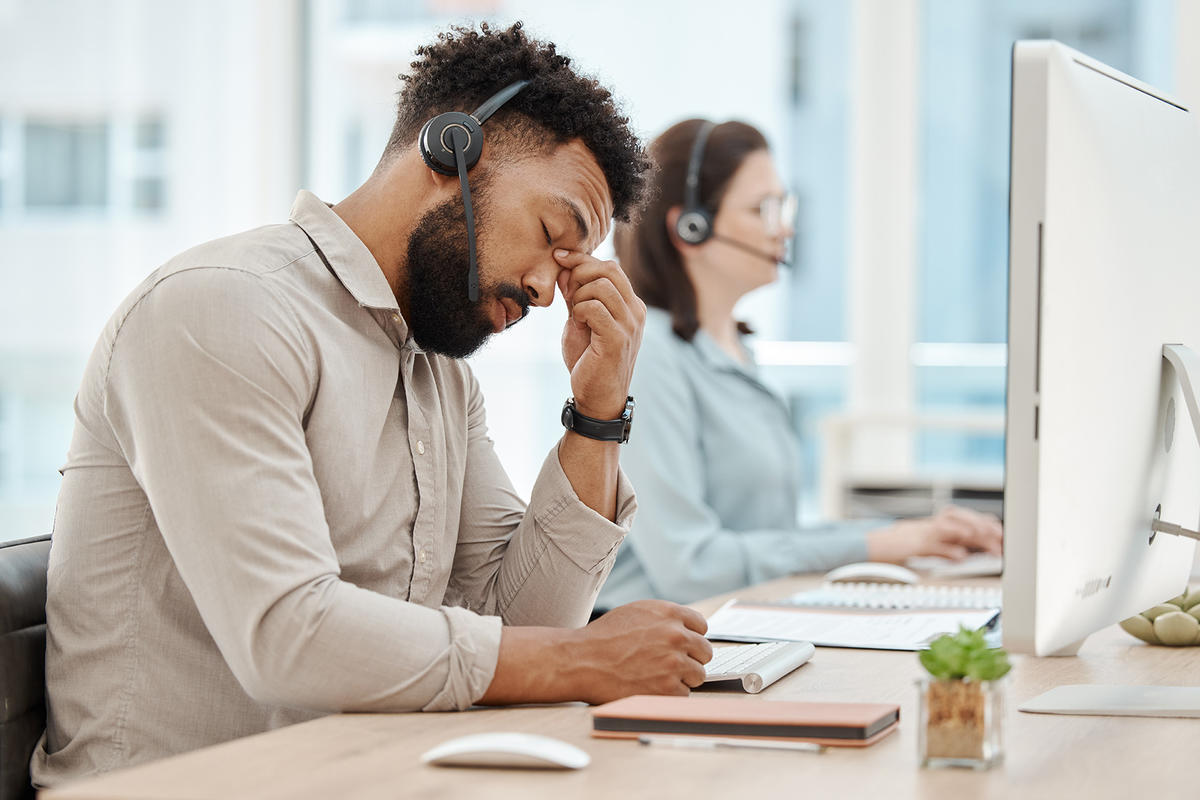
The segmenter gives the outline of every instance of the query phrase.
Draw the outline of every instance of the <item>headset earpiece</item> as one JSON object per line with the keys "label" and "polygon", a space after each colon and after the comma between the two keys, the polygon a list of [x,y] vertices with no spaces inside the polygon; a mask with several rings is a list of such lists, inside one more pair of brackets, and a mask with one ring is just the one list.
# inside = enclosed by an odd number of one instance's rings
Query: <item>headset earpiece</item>
{"label": "headset earpiece", "polygon": [[697,208],[682,210],[676,224],[676,232],[679,238],[687,244],[697,245],[702,243],[712,236],[712,223],[711,216],[705,209]]}
{"label": "headset earpiece", "polygon": [[467,145],[464,152],[467,169],[471,168],[479,161],[483,146],[483,134],[481,125],[473,116],[462,112],[453,111],[439,114],[428,121],[422,128],[419,135],[419,149],[424,161],[429,168],[443,175],[453,176],[457,174],[455,155],[449,134],[451,130],[462,129],[467,135]]}
{"label": "headset earpiece", "polygon": [[689,159],[684,190],[684,205],[676,224],[676,233],[683,242],[693,245],[698,245],[708,240],[713,235],[713,222],[711,213],[700,204],[699,183],[706,143],[716,124],[710,121],[704,121],[697,133]]}

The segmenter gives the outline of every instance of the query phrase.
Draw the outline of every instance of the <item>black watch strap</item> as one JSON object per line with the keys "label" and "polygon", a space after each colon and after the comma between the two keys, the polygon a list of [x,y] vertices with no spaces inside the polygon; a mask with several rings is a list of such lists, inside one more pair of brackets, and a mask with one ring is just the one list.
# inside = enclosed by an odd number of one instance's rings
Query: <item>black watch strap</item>
{"label": "black watch strap", "polygon": [[622,414],[619,418],[611,420],[601,420],[584,415],[576,409],[574,399],[570,397],[564,404],[561,415],[561,421],[565,428],[591,439],[621,443],[628,442],[631,427],[634,405],[633,397],[629,396]]}

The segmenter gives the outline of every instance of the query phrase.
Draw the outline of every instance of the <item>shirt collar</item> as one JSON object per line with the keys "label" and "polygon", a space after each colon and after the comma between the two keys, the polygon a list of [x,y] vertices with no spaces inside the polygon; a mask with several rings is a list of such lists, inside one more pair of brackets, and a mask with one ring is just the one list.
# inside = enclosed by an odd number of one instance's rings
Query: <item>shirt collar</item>
{"label": "shirt collar", "polygon": [[737,372],[757,380],[757,371],[752,352],[746,346],[744,342],[739,339],[739,343],[748,358],[744,364],[735,359],[719,346],[713,338],[702,329],[697,329],[693,339],[693,343],[701,357],[713,367],[718,369]]}
{"label": "shirt collar", "polygon": [[399,313],[397,301],[378,263],[366,246],[331,207],[306,190],[301,190],[294,201],[289,218],[307,234],[339,280],[361,306],[380,310],[395,314]]}

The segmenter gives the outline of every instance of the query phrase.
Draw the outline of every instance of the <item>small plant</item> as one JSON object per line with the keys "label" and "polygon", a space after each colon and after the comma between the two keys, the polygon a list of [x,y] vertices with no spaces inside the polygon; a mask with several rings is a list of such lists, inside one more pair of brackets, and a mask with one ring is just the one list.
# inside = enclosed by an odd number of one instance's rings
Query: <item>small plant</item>
{"label": "small plant", "polygon": [[961,627],[957,633],[944,635],[933,641],[927,650],[920,651],[919,658],[923,667],[937,680],[954,680],[969,679],[975,681],[987,681],[999,679],[1008,673],[1011,668],[1007,653],[1002,649],[988,647],[982,632]]}
{"label": "small plant", "polygon": [[967,766],[979,769],[991,767],[1002,759],[1003,686],[1000,681],[1011,669],[1007,653],[1000,648],[988,648],[983,633],[961,628],[957,633],[944,635],[933,641],[928,649],[919,653],[920,662],[932,679],[921,680],[920,752],[923,766]]}

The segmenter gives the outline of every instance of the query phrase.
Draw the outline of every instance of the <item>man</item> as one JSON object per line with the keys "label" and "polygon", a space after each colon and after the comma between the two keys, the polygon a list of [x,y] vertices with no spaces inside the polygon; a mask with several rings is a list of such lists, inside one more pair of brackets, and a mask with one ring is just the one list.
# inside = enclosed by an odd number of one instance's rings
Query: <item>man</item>
{"label": "man", "polygon": [[[77,423],[61,487],[49,573],[47,674],[49,726],[33,760],[35,782],[49,785],[338,711],[458,710],[476,703],[603,701],[638,692],[683,693],[703,680],[703,665],[711,656],[701,616],[662,602],[628,605],[582,628],[635,509],[633,495],[617,466],[619,444],[569,431],[548,456],[527,509],[511,488],[488,438],[480,389],[461,358],[560,290],[570,310],[562,342],[578,416],[621,423],[645,310],[617,265],[591,257],[614,216],[626,218],[637,200],[647,161],[605,89],[574,72],[552,45],[530,41],[518,25],[504,31],[459,29],[420,51],[402,90],[394,133],[376,170],[364,185],[334,208],[301,191],[288,222],[189,249],[155,272],[117,309],[91,357],[77,401]],[[443,111],[470,110],[519,81],[527,81],[487,123],[483,152],[469,179],[478,227],[478,301],[468,298],[473,248],[460,178],[433,170],[416,145],[423,123]]]}

